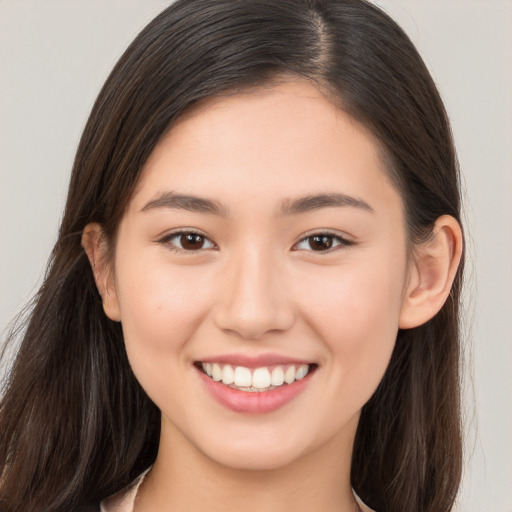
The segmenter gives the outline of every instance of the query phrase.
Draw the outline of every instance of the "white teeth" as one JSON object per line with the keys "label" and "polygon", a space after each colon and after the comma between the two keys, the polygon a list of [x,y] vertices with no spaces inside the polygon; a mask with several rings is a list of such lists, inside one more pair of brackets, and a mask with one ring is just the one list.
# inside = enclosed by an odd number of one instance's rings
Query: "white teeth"
{"label": "white teeth", "polygon": [[271,378],[269,370],[266,368],[257,368],[254,372],[252,376],[252,387],[259,389],[268,388],[271,383]]}
{"label": "white teeth", "polygon": [[223,371],[222,374],[222,382],[227,385],[232,384],[234,381],[234,373],[233,368],[229,365],[224,365]]}
{"label": "white teeth", "polygon": [[307,374],[309,370],[309,369],[308,365],[302,365],[297,369],[295,377],[296,380],[300,380],[304,378]]}
{"label": "white teeth", "polygon": [[291,384],[297,380],[303,379],[310,372],[310,366],[306,364],[301,365],[297,367],[293,365],[289,366],[276,366],[271,370],[266,367],[251,369],[241,366],[234,368],[228,364],[224,365],[217,363],[202,363],[202,367],[206,374],[215,381],[222,381],[223,384],[249,392],[265,391],[270,390],[283,385],[284,383]]}
{"label": "white teeth", "polygon": [[288,367],[284,375],[284,381],[288,384],[290,384],[294,382],[295,380],[295,367],[293,366],[289,366],[291,367]]}
{"label": "white teeth", "polygon": [[252,383],[252,377],[250,369],[240,366],[236,366],[234,374],[234,384],[239,387],[251,387]]}
{"label": "white teeth", "polygon": [[273,369],[271,376],[271,385],[274,386],[279,386],[283,384],[284,382],[284,372],[282,367],[278,366]]}
{"label": "white teeth", "polygon": [[212,377],[214,381],[220,381],[222,377],[222,373],[223,373],[221,368],[218,364],[214,363],[212,367]]}

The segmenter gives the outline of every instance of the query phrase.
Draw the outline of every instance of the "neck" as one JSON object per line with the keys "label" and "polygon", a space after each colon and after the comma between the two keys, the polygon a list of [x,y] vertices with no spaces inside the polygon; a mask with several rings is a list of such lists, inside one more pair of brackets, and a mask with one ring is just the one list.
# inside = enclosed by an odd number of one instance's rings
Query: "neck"
{"label": "neck", "polygon": [[341,436],[281,467],[270,469],[252,469],[227,467],[209,458],[176,434],[166,435],[167,430],[163,428],[158,457],[153,467],[140,488],[135,510],[141,512],[156,510],[163,512],[203,512],[205,508],[212,512],[227,512],[243,510],[247,512],[265,511],[270,512],[298,512],[316,510],[327,512],[354,512],[358,510],[354,500],[350,483],[350,467],[355,427],[349,436]]}

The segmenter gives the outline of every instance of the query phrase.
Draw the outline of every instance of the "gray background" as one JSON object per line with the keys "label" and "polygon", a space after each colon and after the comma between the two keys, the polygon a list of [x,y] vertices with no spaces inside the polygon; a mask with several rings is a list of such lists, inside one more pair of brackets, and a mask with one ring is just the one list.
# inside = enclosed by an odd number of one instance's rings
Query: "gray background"
{"label": "gray background", "polygon": [[[470,512],[512,512],[512,269],[512,87],[512,0],[376,0],[404,27],[419,48],[433,74],[445,100],[452,122],[464,177],[469,263],[465,293],[466,341],[465,403],[467,450],[466,467],[458,510]],[[4,330],[9,321],[38,287],[57,232],[74,152],[92,103],[113,64],[137,32],[169,2],[160,0],[0,0],[0,330]]]}

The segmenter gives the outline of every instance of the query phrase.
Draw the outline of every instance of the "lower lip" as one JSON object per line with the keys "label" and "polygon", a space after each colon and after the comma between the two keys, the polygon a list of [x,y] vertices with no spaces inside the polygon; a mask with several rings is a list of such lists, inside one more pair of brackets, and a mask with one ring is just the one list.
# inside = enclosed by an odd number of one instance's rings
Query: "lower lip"
{"label": "lower lip", "polygon": [[311,372],[302,379],[287,385],[283,385],[272,390],[261,392],[247,392],[232,388],[220,382],[215,381],[198,369],[199,376],[206,388],[217,401],[222,405],[231,410],[239,413],[262,414],[274,411],[282,407],[290,402],[304,390],[310,381]]}

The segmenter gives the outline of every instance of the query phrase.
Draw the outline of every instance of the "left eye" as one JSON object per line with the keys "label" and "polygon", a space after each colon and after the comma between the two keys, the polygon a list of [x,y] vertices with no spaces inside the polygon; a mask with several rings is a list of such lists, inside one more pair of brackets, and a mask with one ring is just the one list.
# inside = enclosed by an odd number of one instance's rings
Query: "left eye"
{"label": "left eye", "polygon": [[203,249],[210,249],[215,247],[212,241],[204,235],[193,232],[177,232],[167,237],[162,241],[172,246],[177,250],[182,251],[197,251]]}
{"label": "left eye", "polygon": [[311,250],[317,252],[325,252],[337,247],[351,245],[352,242],[346,240],[339,236],[326,233],[321,233],[306,237],[294,246],[295,249],[304,250]]}

